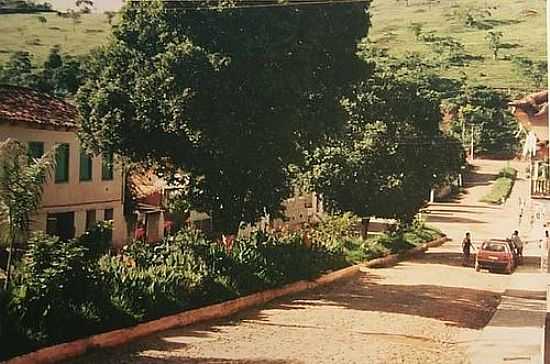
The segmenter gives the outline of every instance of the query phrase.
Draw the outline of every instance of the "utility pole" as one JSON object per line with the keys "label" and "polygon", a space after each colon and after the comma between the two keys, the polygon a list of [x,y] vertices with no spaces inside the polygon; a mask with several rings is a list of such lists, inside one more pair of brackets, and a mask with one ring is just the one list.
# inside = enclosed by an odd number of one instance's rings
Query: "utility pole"
{"label": "utility pole", "polygon": [[471,127],[471,144],[470,146],[471,160],[474,161],[474,124],[472,124]]}

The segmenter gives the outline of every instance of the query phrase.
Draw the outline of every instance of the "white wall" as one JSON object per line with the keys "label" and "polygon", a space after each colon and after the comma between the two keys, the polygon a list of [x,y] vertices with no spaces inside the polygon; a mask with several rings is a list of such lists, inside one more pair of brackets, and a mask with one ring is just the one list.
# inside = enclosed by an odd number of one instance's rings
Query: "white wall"
{"label": "white wall", "polygon": [[69,144],[69,181],[65,183],[55,183],[53,170],[44,188],[42,207],[34,219],[33,230],[46,230],[46,217],[48,213],[75,212],[75,232],[77,236],[85,232],[86,210],[96,210],[96,221],[103,220],[104,210],[112,208],[114,216],[113,241],[114,246],[122,246],[126,241],[127,235],[122,203],[123,189],[123,180],[121,170],[115,166],[113,180],[105,181],[101,180],[101,157],[94,157],[92,164],[92,181],[79,181],[80,157],[80,144],[75,133],[70,131],[42,129],[13,125],[6,123],[0,123],[0,141],[10,138],[18,140],[24,143],[35,142],[44,142],[44,152],[47,152],[56,144],[62,143]]}

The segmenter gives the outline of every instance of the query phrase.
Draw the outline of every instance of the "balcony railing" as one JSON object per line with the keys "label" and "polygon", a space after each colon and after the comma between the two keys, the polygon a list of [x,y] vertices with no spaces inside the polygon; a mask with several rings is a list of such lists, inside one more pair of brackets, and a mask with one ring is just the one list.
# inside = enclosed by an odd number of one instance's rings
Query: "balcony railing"
{"label": "balcony railing", "polygon": [[532,198],[541,198],[550,199],[550,180],[548,179],[535,179],[531,180],[531,194]]}

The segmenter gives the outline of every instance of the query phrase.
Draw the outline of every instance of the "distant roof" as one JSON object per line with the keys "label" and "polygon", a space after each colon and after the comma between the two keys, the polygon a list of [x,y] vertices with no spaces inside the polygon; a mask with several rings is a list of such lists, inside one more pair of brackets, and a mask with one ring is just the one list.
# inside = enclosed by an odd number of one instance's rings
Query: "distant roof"
{"label": "distant roof", "polygon": [[548,116],[549,112],[548,101],[548,91],[544,90],[527,96],[519,100],[512,101],[509,105],[513,107],[513,112],[516,118],[522,127],[528,131],[534,132],[537,138],[538,145],[542,148],[548,140]]}
{"label": "distant roof", "polygon": [[76,107],[62,100],[41,92],[25,87],[6,85],[0,85],[0,122],[20,123],[35,127],[46,127],[75,128],[78,114]]}
{"label": "distant roof", "polygon": [[548,90],[544,90],[527,96],[522,99],[511,102],[510,105],[520,109],[532,116],[539,117],[548,115]]}
{"label": "distant roof", "polygon": [[143,168],[140,168],[135,171],[129,175],[129,178],[134,192],[137,198],[144,198],[151,195],[155,193],[161,193],[168,185],[164,179],[160,178],[151,170],[147,170]]}

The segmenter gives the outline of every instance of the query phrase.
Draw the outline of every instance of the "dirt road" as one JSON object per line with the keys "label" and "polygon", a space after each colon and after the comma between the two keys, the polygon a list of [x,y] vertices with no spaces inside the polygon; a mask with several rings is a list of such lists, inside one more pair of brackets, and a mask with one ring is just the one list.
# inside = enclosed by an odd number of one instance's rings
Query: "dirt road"
{"label": "dirt road", "polygon": [[[281,299],[263,307],[243,313],[230,319],[168,331],[121,348],[80,358],[76,363],[266,363],[469,363],[467,348],[478,336],[493,314],[510,276],[476,272],[471,268],[462,266],[459,239],[431,251],[423,257],[397,265],[393,268],[363,271],[356,278],[294,297]],[[506,234],[514,217],[506,209],[494,208],[478,203],[476,198],[489,187],[489,183],[477,184],[476,179],[460,201],[434,206],[430,218],[434,224],[450,230],[453,237],[459,238],[467,228],[475,237],[484,234]],[[491,164],[478,169],[478,179],[498,168]],[[496,215],[501,223],[492,223]]]}

